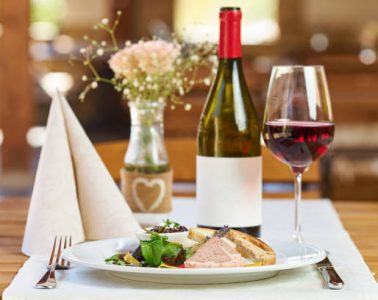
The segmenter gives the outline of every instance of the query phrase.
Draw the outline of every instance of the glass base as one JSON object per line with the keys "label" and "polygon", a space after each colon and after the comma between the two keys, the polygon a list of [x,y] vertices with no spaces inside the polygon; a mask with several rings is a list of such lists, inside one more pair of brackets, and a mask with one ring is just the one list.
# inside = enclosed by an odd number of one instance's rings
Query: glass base
{"label": "glass base", "polygon": [[299,233],[297,233],[293,235],[293,241],[297,242],[297,243],[301,244],[305,243],[305,242],[301,234]]}

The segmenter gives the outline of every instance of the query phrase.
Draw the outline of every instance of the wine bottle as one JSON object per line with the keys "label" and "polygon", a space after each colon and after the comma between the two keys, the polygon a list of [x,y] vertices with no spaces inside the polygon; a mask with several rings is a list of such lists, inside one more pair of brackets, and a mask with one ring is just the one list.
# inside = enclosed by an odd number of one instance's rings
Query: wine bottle
{"label": "wine bottle", "polygon": [[199,124],[197,144],[197,224],[204,227],[217,228],[227,225],[235,229],[243,231],[255,236],[260,236],[262,188],[260,132],[256,112],[247,88],[242,69],[240,28],[241,20],[241,13],[240,8],[232,7],[225,7],[220,9],[220,36],[218,53],[219,59],[219,64],[216,76],[209,93]]}

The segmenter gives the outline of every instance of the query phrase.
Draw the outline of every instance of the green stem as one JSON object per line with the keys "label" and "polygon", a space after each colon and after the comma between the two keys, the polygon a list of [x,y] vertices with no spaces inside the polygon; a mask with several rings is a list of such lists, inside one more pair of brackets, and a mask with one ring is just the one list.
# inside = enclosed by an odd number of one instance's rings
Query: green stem
{"label": "green stem", "polygon": [[88,62],[88,66],[92,72],[96,79],[96,80],[100,80],[100,76],[99,75],[92,64],[90,60],[86,61]]}
{"label": "green stem", "polygon": [[119,49],[115,36],[114,31],[110,31],[109,33],[111,37],[113,45],[114,51],[120,50]]}
{"label": "green stem", "polygon": [[106,83],[113,85],[114,85],[114,82],[111,80],[106,78],[100,77],[95,79],[97,79],[97,81],[98,81]]}

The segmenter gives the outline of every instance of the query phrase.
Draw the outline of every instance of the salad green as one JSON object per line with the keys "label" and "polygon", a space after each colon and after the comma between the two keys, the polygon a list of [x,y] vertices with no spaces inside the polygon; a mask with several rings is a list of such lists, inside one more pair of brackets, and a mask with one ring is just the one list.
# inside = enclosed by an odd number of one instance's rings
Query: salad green
{"label": "salad green", "polygon": [[106,259],[105,262],[111,264],[127,266],[159,267],[173,266],[177,266],[183,263],[187,257],[186,258],[186,253],[181,244],[173,243],[168,241],[168,237],[152,232],[150,236],[150,240],[141,240],[138,248],[134,250],[132,254],[129,252],[125,254],[116,254]]}

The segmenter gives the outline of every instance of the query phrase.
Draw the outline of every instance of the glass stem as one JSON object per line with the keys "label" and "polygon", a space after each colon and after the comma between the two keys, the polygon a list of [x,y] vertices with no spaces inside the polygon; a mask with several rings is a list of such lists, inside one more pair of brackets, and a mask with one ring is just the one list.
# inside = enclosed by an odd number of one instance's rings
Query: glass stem
{"label": "glass stem", "polygon": [[301,243],[303,242],[303,240],[301,232],[301,203],[302,183],[302,173],[297,171],[294,175],[294,183],[295,203],[295,232],[293,238],[296,242]]}

